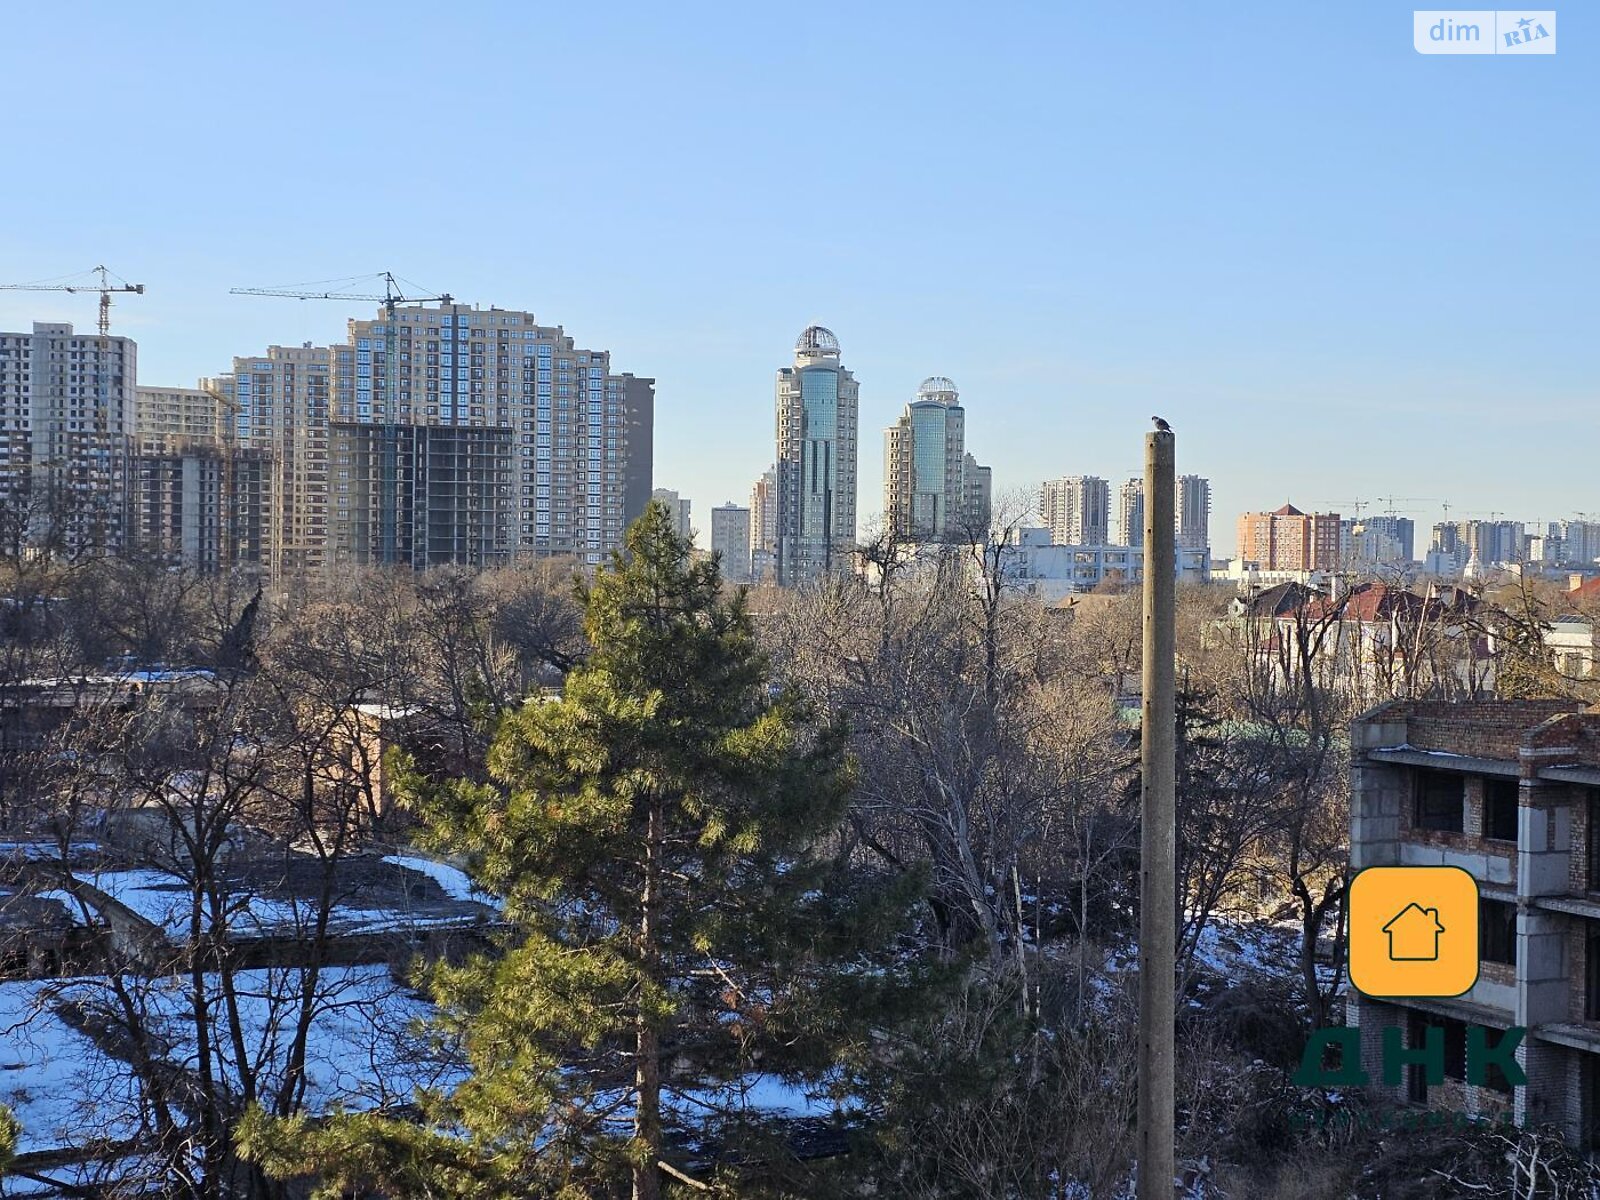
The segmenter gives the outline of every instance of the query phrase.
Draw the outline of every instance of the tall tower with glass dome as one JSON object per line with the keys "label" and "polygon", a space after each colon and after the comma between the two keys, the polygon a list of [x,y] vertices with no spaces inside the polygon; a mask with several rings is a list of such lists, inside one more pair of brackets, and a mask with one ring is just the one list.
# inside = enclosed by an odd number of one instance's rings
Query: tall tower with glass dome
{"label": "tall tower with glass dome", "polygon": [[831,331],[819,325],[807,326],[796,342],[793,365],[779,369],[776,380],[776,456],[777,510],[775,559],[779,584],[793,586],[849,566],[856,533],[858,386],[852,374],[841,365],[839,341]]}
{"label": "tall tower with glass dome", "polygon": [[965,415],[955,383],[943,376],[934,376],[922,381],[915,400],[906,405],[899,420],[885,431],[884,509],[888,528],[899,540],[918,541],[980,538],[988,531],[990,502],[990,472],[965,451]]}

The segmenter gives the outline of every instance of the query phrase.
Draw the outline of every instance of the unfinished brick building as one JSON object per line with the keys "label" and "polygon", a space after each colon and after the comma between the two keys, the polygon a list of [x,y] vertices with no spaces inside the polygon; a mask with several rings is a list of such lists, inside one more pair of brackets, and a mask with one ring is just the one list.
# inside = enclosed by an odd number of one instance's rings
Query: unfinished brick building
{"label": "unfinished brick building", "polygon": [[[1361,1029],[1362,1059],[1377,1085],[1383,1028],[1400,1026],[1408,1047],[1420,1047],[1428,1024],[1444,1028],[1445,1084],[1430,1089],[1419,1066],[1409,1066],[1397,1098],[1485,1117],[1511,1115],[1521,1124],[1555,1124],[1577,1146],[1600,1149],[1600,713],[1586,713],[1580,703],[1558,701],[1391,701],[1352,723],[1351,871],[1371,866],[1448,865],[1465,868],[1478,883],[1480,974],[1476,985],[1460,998],[1376,1000],[1353,993],[1346,1020]],[[1512,1087],[1494,1070],[1483,1087],[1465,1081],[1465,1030],[1469,1024],[1500,1031],[1518,1025],[1528,1031],[1516,1055],[1528,1078],[1525,1086]]]}

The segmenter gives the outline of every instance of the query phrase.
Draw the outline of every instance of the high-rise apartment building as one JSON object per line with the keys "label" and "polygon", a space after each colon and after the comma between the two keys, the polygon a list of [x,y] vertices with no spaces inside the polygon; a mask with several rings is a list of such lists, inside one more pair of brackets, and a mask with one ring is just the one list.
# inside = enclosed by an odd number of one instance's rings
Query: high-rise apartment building
{"label": "high-rise apartment building", "polygon": [[859,386],[851,373],[841,365],[839,342],[831,331],[815,324],[806,328],[797,340],[793,365],[778,369],[776,381],[777,517],[775,556],[778,583],[790,587],[849,565],[855,544]]}
{"label": "high-rise apartment building", "polygon": [[751,578],[751,538],[752,518],[751,509],[737,505],[730,501],[712,509],[711,526],[711,546],[714,553],[720,555],[722,576],[727,581],[733,583],[748,583]]}
{"label": "high-rise apartment building", "polygon": [[968,452],[964,456],[963,480],[964,484],[964,505],[969,529],[976,534],[987,535],[992,519],[992,468],[978,464],[972,453]]}
{"label": "high-rise apartment building", "polygon": [[156,561],[208,573],[261,563],[264,527],[263,486],[268,480],[269,456],[266,450],[239,445],[223,394],[205,388],[137,388],[129,474],[129,552]]}
{"label": "high-rise apartment building", "polygon": [[417,568],[453,564],[483,567],[506,564],[511,554],[511,483],[513,452],[511,429],[452,425],[334,422],[330,426],[332,471],[329,561],[371,565],[407,565]]}
{"label": "high-rise apartment building", "polygon": [[1119,486],[1117,498],[1117,528],[1118,544],[1134,548],[1142,548],[1144,536],[1145,510],[1144,481],[1142,477],[1133,477],[1126,480]]}
{"label": "high-rise apartment building", "polygon": [[777,515],[777,474],[775,466],[764,473],[752,487],[750,502],[750,537],[753,582],[770,583],[776,580]]}
{"label": "high-rise apartment building", "polygon": [[1380,522],[1373,518],[1341,520],[1341,561],[1350,568],[1400,565],[1409,561],[1403,544],[1395,534],[1393,525]]}
{"label": "high-rise apartment building", "polygon": [[[265,355],[234,358],[232,372],[201,383],[203,389],[219,395],[225,420],[232,420],[235,443],[242,448],[264,452],[267,460],[261,485],[261,567],[270,578],[280,581],[297,574],[319,570],[327,560],[329,529],[330,349],[306,344],[299,347],[270,346]],[[350,464],[340,464],[340,483],[349,484]]]}
{"label": "high-rise apartment building", "polygon": [[[1210,548],[1209,526],[1211,494],[1209,479],[1195,475],[1184,475],[1175,479],[1174,500],[1174,523],[1176,542],[1179,549],[1204,551]],[[1124,481],[1118,488],[1116,532],[1119,544],[1137,548],[1143,546],[1145,518],[1144,481],[1142,477],[1131,477]]]}
{"label": "high-rise apartment building", "polygon": [[1110,489],[1107,480],[1092,476],[1075,476],[1046,481],[1042,487],[1040,506],[1041,514],[1055,544],[1100,546],[1109,544]]}
{"label": "high-rise apartment building", "polygon": [[988,525],[988,474],[965,449],[965,413],[955,384],[946,377],[929,377],[918,388],[917,399],[907,404],[897,422],[885,430],[884,510],[888,530],[900,540],[917,541],[970,537]]}
{"label": "high-rise apartment building", "polygon": [[1341,521],[1339,514],[1305,514],[1289,503],[1272,512],[1242,513],[1238,521],[1238,554],[1243,562],[1263,571],[1306,571],[1335,569],[1340,563]]}
{"label": "high-rise apartment building", "polygon": [[675,530],[679,536],[687,540],[692,540],[694,533],[691,516],[691,501],[675,490],[662,488],[654,488],[651,494],[651,500],[665,505],[672,517]]}
{"label": "high-rise apartment building", "polygon": [[1415,559],[1415,523],[1412,518],[1393,515],[1375,515],[1364,518],[1360,523],[1367,533],[1392,540],[1398,552],[1398,561],[1409,562]]}
{"label": "high-rise apartment building", "polygon": [[1191,474],[1179,476],[1175,482],[1175,532],[1178,547],[1188,549],[1205,549],[1210,546],[1209,525],[1211,505],[1211,486],[1208,479]]}
{"label": "high-rise apartment building", "polygon": [[1523,561],[1525,554],[1525,526],[1523,522],[1507,521],[1468,521],[1466,525],[1466,538],[1469,548],[1485,567],[1494,564],[1511,564]]}
{"label": "high-rise apartment building", "polygon": [[332,363],[332,418],[340,422],[465,427],[506,431],[513,447],[508,520],[513,558],[574,555],[593,565],[620,542],[627,523],[641,514],[650,492],[654,380],[612,372],[609,352],[582,348],[559,326],[542,325],[527,311],[440,304],[398,309],[392,338],[397,370],[391,382],[385,371],[391,336],[383,318],[349,321],[348,344],[335,347]]}
{"label": "high-rise apartment building", "polygon": [[18,523],[17,536],[24,541],[74,553],[116,553],[125,549],[128,505],[127,468],[136,383],[136,344],[129,338],[76,333],[71,324],[35,322],[31,333],[0,333],[0,501]]}
{"label": "high-rise apartment building", "polygon": [[225,433],[222,401],[218,394],[201,388],[141,387],[135,388],[133,435],[136,450],[159,445],[168,446],[176,439],[188,439],[218,444]]}

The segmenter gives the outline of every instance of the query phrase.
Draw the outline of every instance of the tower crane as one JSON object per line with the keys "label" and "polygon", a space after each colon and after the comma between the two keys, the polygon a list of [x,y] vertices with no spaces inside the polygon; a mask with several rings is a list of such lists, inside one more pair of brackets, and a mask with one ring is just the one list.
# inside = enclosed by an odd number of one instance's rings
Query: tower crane
{"label": "tower crane", "polygon": [[[143,295],[146,289],[143,283],[133,284],[121,279],[102,264],[78,275],[64,277],[60,280],[0,285],[0,290],[62,292],[72,294],[91,292],[98,293],[97,345],[94,426],[96,445],[90,451],[93,461],[97,463],[101,478],[96,479],[96,468],[85,464],[88,499],[96,513],[92,538],[97,548],[104,550],[103,506],[107,497],[94,495],[96,483],[110,484],[112,451],[109,438],[108,417],[110,402],[104,363],[109,353],[110,315],[113,294],[124,293]],[[129,533],[127,526],[131,497],[127,494],[128,476],[125,426],[122,453],[124,494],[121,501],[125,538]],[[97,276],[97,282],[80,282],[83,275]]]}
{"label": "tower crane", "polygon": [[1388,505],[1384,510],[1385,515],[1394,516],[1406,511],[1419,511],[1415,509],[1403,509],[1396,506],[1401,504],[1414,505],[1428,503],[1442,503],[1435,498],[1400,497],[1392,496],[1385,497],[1381,496],[1375,498],[1377,502]]}
{"label": "tower crane", "polygon": [[[375,275],[330,281],[352,285],[381,279],[384,286],[383,294],[364,294],[339,290],[311,291],[288,288],[231,288],[230,294],[310,300],[331,300],[382,304],[384,309],[385,424],[394,422],[398,415],[396,387],[398,378],[396,312],[400,304],[453,303],[454,297],[448,294],[408,296],[401,290],[398,279],[389,270]],[[397,450],[394,437],[386,432],[383,437],[383,497],[391,497],[395,484]],[[393,562],[395,554],[395,513],[380,509],[380,538],[382,562]]]}
{"label": "tower crane", "polygon": [[1341,510],[1347,509],[1351,511],[1353,518],[1359,522],[1363,508],[1369,507],[1370,501],[1362,499],[1346,500],[1324,500],[1316,502],[1319,506],[1324,505],[1335,506]]}
{"label": "tower crane", "polygon": [[387,271],[380,274],[352,279],[352,283],[381,279],[385,285],[383,295],[338,291],[308,291],[279,288],[231,288],[229,294],[299,299],[331,300],[383,304],[385,316],[385,387],[386,415],[392,420],[397,412],[394,395],[398,376],[396,357],[397,335],[395,317],[397,307],[402,304],[440,303],[449,305],[455,299],[448,293],[424,296],[408,296],[403,293],[395,276]]}
{"label": "tower crane", "polygon": [[[98,332],[102,339],[109,335],[110,321],[111,295],[119,293],[145,294],[145,284],[131,284],[120,280],[115,286],[109,282],[112,274],[107,267],[101,265],[81,274],[98,275],[98,284],[81,283],[41,282],[14,284],[0,284],[0,290],[33,291],[50,291],[71,293],[92,292],[99,293]],[[73,276],[65,278],[74,279],[79,277]]]}

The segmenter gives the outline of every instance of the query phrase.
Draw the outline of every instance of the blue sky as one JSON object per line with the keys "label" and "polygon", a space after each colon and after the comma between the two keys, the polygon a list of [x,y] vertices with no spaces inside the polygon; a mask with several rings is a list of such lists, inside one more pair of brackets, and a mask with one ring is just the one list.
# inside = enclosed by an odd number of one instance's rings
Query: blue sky
{"label": "blue sky", "polygon": [[[1555,57],[1419,56],[1411,45],[1412,10],[1389,4],[878,5],[390,3],[78,5],[67,20],[40,4],[7,11],[0,91],[10,141],[0,201],[0,282],[59,276],[102,261],[150,291],[117,307],[115,328],[140,340],[140,382],[187,384],[269,344],[341,339],[348,311],[339,305],[228,297],[229,286],[286,284],[387,270],[464,300],[528,308],[658,384],[655,479],[691,496],[703,531],[714,503],[740,501],[772,457],[772,377],[807,322],[829,325],[862,385],[861,513],[881,510],[881,432],[928,374],[955,378],[968,409],[969,446],[1007,491],[1062,473],[1136,474],[1151,412],[1178,428],[1180,467],[1214,479],[1213,542],[1227,554],[1241,509],[1393,495],[1422,498],[1419,526],[1439,519],[1438,506],[1545,521],[1600,507],[1594,464],[1600,339],[1596,337],[1598,23],[1588,8],[1561,9]],[[92,327],[93,300],[0,292],[0,328],[62,317]]]}

